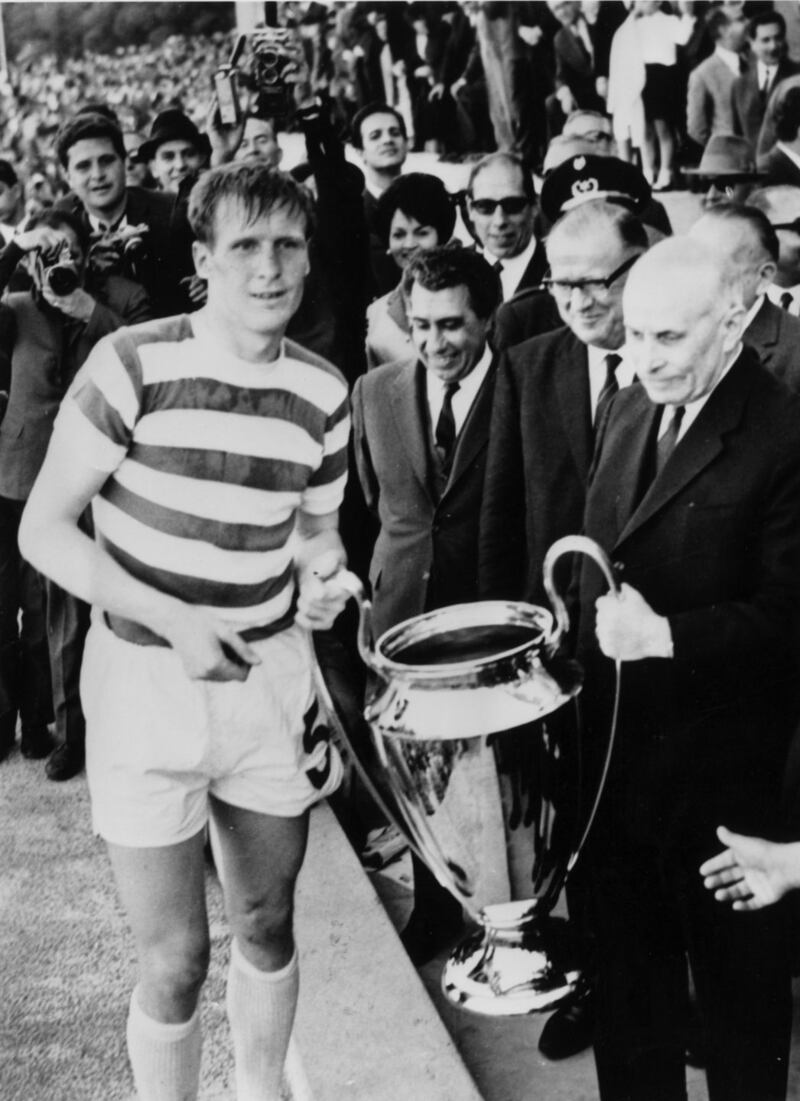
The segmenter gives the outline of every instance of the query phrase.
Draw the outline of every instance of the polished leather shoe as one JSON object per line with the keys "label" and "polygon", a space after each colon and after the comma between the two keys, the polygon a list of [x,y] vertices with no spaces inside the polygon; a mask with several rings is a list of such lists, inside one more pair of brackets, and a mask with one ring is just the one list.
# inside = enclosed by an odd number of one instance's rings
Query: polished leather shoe
{"label": "polished leather shoe", "polygon": [[557,1009],[546,1022],[540,1036],[538,1046],[541,1053],[550,1060],[555,1061],[575,1055],[592,1045],[594,1038],[595,1021],[594,1000],[590,990],[577,995],[566,1004]]}
{"label": "polished leather shoe", "polygon": [[53,751],[54,743],[47,726],[29,731],[23,731],[21,741],[21,755],[28,759],[42,759],[49,756]]}
{"label": "polished leather shoe", "polygon": [[464,927],[463,917],[439,921],[421,916],[414,910],[407,924],[400,934],[400,938],[405,950],[415,967],[422,967],[445,949],[451,947],[462,932]]}
{"label": "polished leather shoe", "polygon": [[85,759],[83,746],[78,746],[67,743],[63,743],[56,748],[49,757],[45,769],[46,775],[48,779],[59,782],[71,779],[83,770]]}

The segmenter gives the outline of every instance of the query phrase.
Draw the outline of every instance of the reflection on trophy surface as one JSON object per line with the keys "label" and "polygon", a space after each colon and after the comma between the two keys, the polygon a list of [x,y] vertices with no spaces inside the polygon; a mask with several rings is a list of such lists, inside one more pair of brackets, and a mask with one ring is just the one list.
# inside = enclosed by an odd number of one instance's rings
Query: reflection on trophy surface
{"label": "reflection on trophy surface", "polygon": [[456,948],[445,968],[443,983],[448,999],[471,1010],[498,1016],[552,1009],[574,990],[580,976],[580,953],[563,920],[549,916],[587,833],[602,786],[602,775],[594,790],[581,792],[578,710],[574,703],[583,679],[579,665],[558,653],[568,623],[566,610],[552,583],[555,560],[574,551],[591,556],[614,587],[611,568],[602,550],[590,540],[572,535],[556,542],[544,565],[545,586],[556,612],[518,602],[487,601],[441,608],[396,625],[372,644],[369,603],[363,600],[359,579],[347,574],[343,580],[361,600],[359,649],[374,678],[365,715],[372,732],[375,754],[355,753],[357,768],[420,857],[481,928]]}

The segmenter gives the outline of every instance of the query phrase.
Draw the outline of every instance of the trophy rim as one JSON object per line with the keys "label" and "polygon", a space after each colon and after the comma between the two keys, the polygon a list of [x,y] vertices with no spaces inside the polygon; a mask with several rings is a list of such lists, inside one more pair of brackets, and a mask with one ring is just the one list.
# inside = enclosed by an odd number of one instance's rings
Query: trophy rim
{"label": "trophy rim", "polygon": [[[391,627],[380,636],[375,645],[375,664],[379,672],[407,683],[440,687],[465,679],[486,683],[492,682],[490,673],[506,665],[517,667],[531,655],[538,655],[551,641],[555,622],[554,616],[548,609],[520,601],[495,600],[450,605],[417,615]],[[534,636],[498,652],[457,662],[439,663],[409,663],[395,660],[394,655],[410,645],[432,639],[448,631],[473,628],[503,626],[528,627],[537,632]]]}

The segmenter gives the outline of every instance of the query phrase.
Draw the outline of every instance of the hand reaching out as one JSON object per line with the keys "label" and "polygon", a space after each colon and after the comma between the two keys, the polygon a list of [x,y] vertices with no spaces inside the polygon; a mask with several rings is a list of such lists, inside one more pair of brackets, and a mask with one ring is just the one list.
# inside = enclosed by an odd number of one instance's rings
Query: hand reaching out
{"label": "hand reaching out", "polygon": [[718,901],[732,903],[733,909],[740,911],[754,911],[775,903],[790,890],[800,885],[800,843],[783,844],[737,834],[723,827],[718,827],[717,836],[727,847],[723,852],[705,862],[699,869],[706,887],[713,892]]}

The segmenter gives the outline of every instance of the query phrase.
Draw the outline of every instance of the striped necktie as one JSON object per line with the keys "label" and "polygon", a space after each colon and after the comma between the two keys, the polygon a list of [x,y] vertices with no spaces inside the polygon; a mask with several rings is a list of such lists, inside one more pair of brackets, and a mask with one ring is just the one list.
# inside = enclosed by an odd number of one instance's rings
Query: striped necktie
{"label": "striped necktie", "polygon": [[616,371],[623,358],[615,353],[610,353],[604,357],[606,368],[606,376],[598,398],[595,414],[595,425],[599,425],[608,405],[620,389],[616,375]]}

